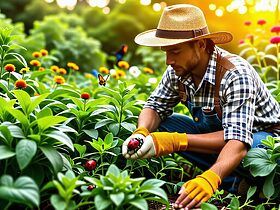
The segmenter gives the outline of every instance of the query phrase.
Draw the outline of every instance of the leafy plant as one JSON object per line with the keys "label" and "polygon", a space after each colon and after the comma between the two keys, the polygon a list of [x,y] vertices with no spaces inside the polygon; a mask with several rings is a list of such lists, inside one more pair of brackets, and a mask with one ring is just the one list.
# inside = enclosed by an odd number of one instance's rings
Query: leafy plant
{"label": "leafy plant", "polygon": [[97,187],[90,192],[85,192],[81,195],[89,198],[89,200],[92,195],[94,198],[95,208],[99,210],[104,209],[136,209],[148,210],[148,205],[147,200],[153,200],[165,204],[168,209],[169,203],[166,194],[160,187],[164,184],[164,181],[159,180],[155,179],[150,179],[144,182],[144,177],[135,178],[131,178],[126,170],[121,172],[119,168],[113,164],[108,168],[105,176],[100,175],[100,179],[89,177],[85,177],[85,181],[86,180]]}

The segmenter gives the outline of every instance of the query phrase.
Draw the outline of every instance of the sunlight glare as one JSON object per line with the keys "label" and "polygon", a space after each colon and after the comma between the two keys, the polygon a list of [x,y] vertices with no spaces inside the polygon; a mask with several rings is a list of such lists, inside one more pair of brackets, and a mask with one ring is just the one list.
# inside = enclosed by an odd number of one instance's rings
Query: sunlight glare
{"label": "sunlight glare", "polygon": [[140,3],[143,5],[150,5],[151,4],[151,0],[140,0]]}

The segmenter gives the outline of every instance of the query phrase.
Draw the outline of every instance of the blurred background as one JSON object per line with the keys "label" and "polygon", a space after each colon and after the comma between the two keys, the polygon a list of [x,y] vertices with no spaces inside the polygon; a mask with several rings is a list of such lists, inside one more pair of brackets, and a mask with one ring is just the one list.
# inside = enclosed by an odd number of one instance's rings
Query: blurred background
{"label": "blurred background", "polygon": [[[50,51],[53,56],[58,58],[59,62],[72,60],[80,65],[82,70],[86,72],[104,65],[110,68],[114,65],[114,55],[119,51],[122,45],[127,45],[128,49],[125,59],[132,65],[136,65],[142,63],[155,69],[159,68],[163,65],[157,65],[155,61],[164,62],[161,53],[157,53],[158,49],[147,49],[137,46],[133,41],[135,36],[139,33],[145,30],[151,29],[156,27],[163,8],[169,5],[180,3],[189,3],[198,6],[204,11],[210,31],[229,31],[233,33],[234,39],[231,43],[222,46],[224,48],[238,54],[238,44],[256,30],[269,31],[272,26],[279,25],[279,0],[164,0],[166,1],[158,0],[0,0],[0,27],[12,27],[15,33],[22,36],[21,44],[31,51],[35,51],[44,48]],[[146,55],[150,53],[153,53],[153,59],[148,59]],[[261,25],[260,20],[266,21]],[[269,34],[263,34],[264,36],[272,36]]]}

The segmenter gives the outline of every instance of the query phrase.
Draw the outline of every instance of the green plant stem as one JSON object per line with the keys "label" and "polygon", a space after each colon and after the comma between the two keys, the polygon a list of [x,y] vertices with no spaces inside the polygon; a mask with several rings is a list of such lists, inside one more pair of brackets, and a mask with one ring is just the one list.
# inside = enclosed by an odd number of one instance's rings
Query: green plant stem
{"label": "green plant stem", "polygon": [[82,206],[87,205],[94,204],[94,202],[92,201],[88,201],[86,202],[80,203],[73,208],[76,209],[77,209]]}
{"label": "green plant stem", "polygon": [[8,210],[10,206],[12,203],[10,201],[5,207],[3,210]]}
{"label": "green plant stem", "polygon": [[67,79],[67,83],[69,83],[70,79],[70,78],[72,75],[72,69],[69,69],[69,74]]}
{"label": "green plant stem", "polygon": [[[103,165],[103,154],[100,154],[101,165],[102,163]],[[102,175],[104,175],[104,166],[102,166],[101,171]]]}
{"label": "green plant stem", "polygon": [[1,58],[2,56],[1,63],[0,69],[1,67],[0,72],[0,78],[2,78],[2,72],[4,68],[4,59],[2,54]]}
{"label": "green plant stem", "polygon": [[86,111],[86,101],[88,100],[84,99],[84,110],[82,111]]}

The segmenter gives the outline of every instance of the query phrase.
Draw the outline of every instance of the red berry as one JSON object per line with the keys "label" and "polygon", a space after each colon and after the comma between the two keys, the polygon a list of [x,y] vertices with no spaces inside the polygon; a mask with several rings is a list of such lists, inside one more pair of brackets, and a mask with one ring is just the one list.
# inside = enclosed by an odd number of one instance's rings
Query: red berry
{"label": "red berry", "polygon": [[90,191],[92,190],[97,186],[93,185],[90,185],[86,188]]}
{"label": "red berry", "polygon": [[144,139],[138,138],[134,138],[130,140],[127,146],[128,146],[128,150],[137,150],[142,146],[143,140]]}
{"label": "red berry", "polygon": [[91,171],[95,169],[97,164],[95,160],[90,160],[86,161],[86,162],[84,166],[85,169],[89,171]]}

